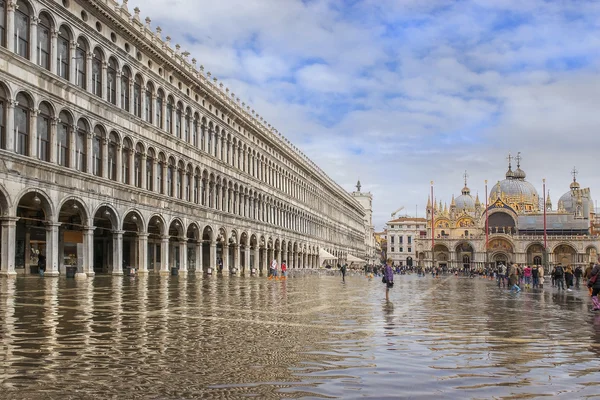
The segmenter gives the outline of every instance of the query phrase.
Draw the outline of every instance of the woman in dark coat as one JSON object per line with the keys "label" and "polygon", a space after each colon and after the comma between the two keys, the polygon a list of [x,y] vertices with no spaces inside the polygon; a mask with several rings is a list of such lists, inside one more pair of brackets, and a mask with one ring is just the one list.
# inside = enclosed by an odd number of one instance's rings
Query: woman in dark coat
{"label": "woman in dark coat", "polygon": [[394,277],[393,270],[391,266],[392,260],[388,259],[386,264],[383,269],[383,275],[385,279],[386,289],[386,300],[389,300],[389,289],[394,286],[393,285],[393,281]]}
{"label": "woman in dark coat", "polygon": [[592,269],[590,279],[596,279],[594,283],[589,282],[587,286],[592,288],[592,292],[591,296],[592,296],[593,307],[592,311],[600,311],[600,299],[598,299],[598,295],[600,292],[600,276],[598,275],[600,272],[600,265],[596,264]]}

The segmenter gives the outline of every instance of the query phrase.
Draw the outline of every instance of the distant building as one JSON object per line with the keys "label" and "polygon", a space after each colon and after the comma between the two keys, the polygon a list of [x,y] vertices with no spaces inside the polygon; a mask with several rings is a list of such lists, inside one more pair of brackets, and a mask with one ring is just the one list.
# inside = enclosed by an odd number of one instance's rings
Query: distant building
{"label": "distant building", "polygon": [[395,265],[402,265],[411,266],[416,263],[416,240],[421,237],[425,238],[427,233],[426,225],[428,221],[424,218],[410,217],[400,217],[387,222],[386,228],[387,232],[387,257],[392,259]]}
{"label": "distant building", "polygon": [[[596,261],[598,252],[597,219],[589,188],[581,188],[576,178],[577,171],[573,170],[573,181],[554,209],[548,192],[545,202],[533,185],[525,180],[526,174],[520,167],[521,155],[517,159],[517,169],[513,172],[510,155],[508,169],[504,179],[493,186],[489,194],[487,210],[476,195],[474,199],[468,187],[465,173],[465,185],[460,196],[451,200],[450,207],[429,198],[427,206],[427,236],[418,238],[417,247],[418,262],[425,266],[433,265],[452,268],[474,268],[501,263],[535,264],[552,266],[557,264],[586,266],[590,262]],[[488,231],[486,244],[486,214]],[[546,230],[546,241],[543,235]]]}
{"label": "distant building", "polygon": [[356,186],[357,190],[351,193],[354,198],[362,205],[365,210],[364,222],[365,244],[365,254],[361,258],[365,260],[368,264],[375,263],[379,258],[379,254],[377,250],[377,244],[374,233],[374,226],[372,220],[373,209],[372,205],[373,199],[373,195],[369,192],[362,192],[360,180],[359,179]]}

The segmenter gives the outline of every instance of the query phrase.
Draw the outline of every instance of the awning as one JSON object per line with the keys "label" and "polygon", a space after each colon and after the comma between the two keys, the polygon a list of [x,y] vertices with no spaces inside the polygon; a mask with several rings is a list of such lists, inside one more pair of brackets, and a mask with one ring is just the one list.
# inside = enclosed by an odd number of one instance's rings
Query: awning
{"label": "awning", "polygon": [[357,262],[366,263],[366,261],[354,256],[350,254],[348,254],[347,257],[347,261],[352,263],[353,262]]}
{"label": "awning", "polygon": [[330,260],[337,260],[337,257],[331,254],[325,250],[323,249],[319,249],[319,256],[321,260],[321,261]]}

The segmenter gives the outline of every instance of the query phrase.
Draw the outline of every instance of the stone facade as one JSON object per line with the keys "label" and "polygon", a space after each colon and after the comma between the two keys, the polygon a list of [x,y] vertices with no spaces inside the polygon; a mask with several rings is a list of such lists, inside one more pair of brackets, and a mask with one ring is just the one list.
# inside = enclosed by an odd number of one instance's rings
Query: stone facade
{"label": "stone facade", "polygon": [[270,259],[286,260],[290,268],[315,268],[320,265],[319,248],[341,257],[365,254],[364,209],[353,197],[334,182],[286,138],[214,78],[176,44],[173,50],[169,37],[161,38],[161,28],[151,29],[149,17],[142,23],[138,8],[131,14],[126,5],[110,0],[85,1],[11,0],[0,3],[4,18],[0,30],[0,211],[2,218],[1,274],[27,273],[45,264],[46,275],[58,275],[70,265],[89,275],[99,272],[121,274],[125,265],[138,268],[140,272],[178,269],[181,273],[222,264],[223,268],[265,269]]}
{"label": "stone facade", "polygon": [[400,265],[411,266],[416,265],[416,242],[418,238],[426,236],[426,219],[414,217],[402,217],[388,221],[386,227],[387,243],[387,257],[392,259],[394,265]]}

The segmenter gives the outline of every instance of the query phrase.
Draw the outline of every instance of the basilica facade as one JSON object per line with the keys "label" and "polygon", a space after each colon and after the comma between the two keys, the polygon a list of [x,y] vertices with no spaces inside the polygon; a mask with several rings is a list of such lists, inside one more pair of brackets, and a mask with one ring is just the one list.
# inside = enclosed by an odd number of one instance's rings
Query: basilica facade
{"label": "basilica facade", "polygon": [[516,263],[521,264],[554,266],[558,264],[586,266],[597,259],[598,237],[592,228],[596,218],[590,188],[582,188],[576,178],[576,171],[573,172],[573,180],[554,208],[548,193],[544,203],[544,195],[540,196],[534,186],[526,180],[526,173],[520,168],[521,154],[517,158],[517,168],[513,172],[510,155],[508,170],[503,180],[499,181],[491,188],[488,199],[482,202],[477,194],[474,198],[466,181],[460,195],[451,199],[450,206],[429,198],[427,206],[427,236],[417,239],[417,257],[420,265],[463,269]]}
{"label": "basilica facade", "polygon": [[139,9],[129,10],[125,0],[120,4],[114,0],[0,0],[0,206],[1,224],[0,273],[6,275],[35,272],[36,268],[45,268],[47,275],[63,274],[67,266],[76,266],[81,274],[109,273],[121,274],[124,266],[135,267],[141,272],[178,270],[182,273],[216,267],[264,270],[271,259],[286,260],[290,268],[308,268],[320,266],[322,253],[342,258],[365,255],[365,209],[348,193],[335,183],[294,145],[201,66],[167,36],[163,38],[160,27],[152,28],[150,18],[141,19]]}

